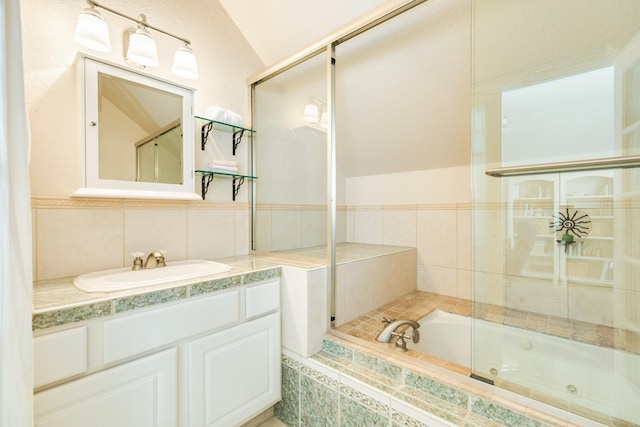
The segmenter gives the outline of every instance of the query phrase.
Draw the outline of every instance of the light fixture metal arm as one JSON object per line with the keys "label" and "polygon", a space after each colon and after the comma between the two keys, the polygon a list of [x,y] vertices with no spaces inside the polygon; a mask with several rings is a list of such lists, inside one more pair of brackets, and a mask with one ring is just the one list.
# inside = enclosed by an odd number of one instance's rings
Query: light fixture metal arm
{"label": "light fixture metal arm", "polygon": [[147,23],[145,18],[139,19],[133,18],[120,12],[98,3],[92,0],[87,0],[87,2],[90,6],[99,8],[116,15],[151,29],[155,31],[166,35],[170,37],[181,41],[188,45],[192,44],[189,40],[182,37],[177,36],[173,34],[151,25]]}

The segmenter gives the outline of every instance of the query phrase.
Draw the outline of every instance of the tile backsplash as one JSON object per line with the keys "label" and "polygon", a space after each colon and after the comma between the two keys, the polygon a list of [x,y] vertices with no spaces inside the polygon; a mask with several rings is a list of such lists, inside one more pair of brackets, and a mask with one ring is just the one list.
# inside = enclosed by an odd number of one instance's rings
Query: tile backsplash
{"label": "tile backsplash", "polygon": [[167,261],[174,261],[188,259],[208,259],[247,254],[249,250],[249,206],[245,203],[214,203],[203,201],[161,201],[127,200],[32,198],[34,246],[34,280],[45,280],[82,274],[89,272],[130,266],[132,252],[143,252],[147,254],[154,250],[163,249],[167,251]]}

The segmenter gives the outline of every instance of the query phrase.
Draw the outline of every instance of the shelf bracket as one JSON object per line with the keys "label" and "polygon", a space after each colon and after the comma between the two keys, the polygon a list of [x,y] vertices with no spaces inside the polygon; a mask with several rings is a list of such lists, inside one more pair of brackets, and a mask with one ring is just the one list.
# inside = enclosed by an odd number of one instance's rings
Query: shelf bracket
{"label": "shelf bracket", "polygon": [[235,177],[234,175],[232,183],[232,200],[235,201],[240,188],[246,179],[243,177]]}
{"label": "shelf bracket", "polygon": [[236,150],[242,139],[244,133],[244,129],[240,129],[240,130],[233,132],[233,147],[232,152],[235,157],[236,154]]}
{"label": "shelf bracket", "polygon": [[203,125],[202,124],[201,133],[201,150],[205,150],[205,148],[207,141],[209,135],[213,127],[213,122],[209,122]]}
{"label": "shelf bracket", "polygon": [[201,181],[202,182],[201,193],[202,199],[204,200],[210,184],[214,177],[214,175],[212,174],[206,174],[208,175],[203,175]]}

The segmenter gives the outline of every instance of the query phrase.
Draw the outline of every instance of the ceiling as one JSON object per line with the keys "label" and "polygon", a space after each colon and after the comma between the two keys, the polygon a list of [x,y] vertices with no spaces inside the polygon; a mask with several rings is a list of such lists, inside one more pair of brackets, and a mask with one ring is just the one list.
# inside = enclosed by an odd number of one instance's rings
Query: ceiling
{"label": "ceiling", "polygon": [[[339,66],[338,80],[337,131],[339,135],[339,162],[345,177],[376,175],[463,166],[469,164],[470,44],[470,0],[430,0],[417,8],[338,46],[335,52]],[[406,2],[406,0],[263,0],[218,0],[267,67],[276,64],[376,9],[388,9]],[[301,111],[309,95],[324,99],[323,90],[316,91],[308,74],[303,83],[308,88],[294,111]],[[287,76],[289,88],[296,85],[295,79],[296,71],[290,71]],[[323,80],[319,80],[320,88],[325,88]]]}
{"label": "ceiling", "polygon": [[290,56],[355,19],[386,3],[399,3],[396,0],[270,0],[218,0],[266,66],[270,66]]}

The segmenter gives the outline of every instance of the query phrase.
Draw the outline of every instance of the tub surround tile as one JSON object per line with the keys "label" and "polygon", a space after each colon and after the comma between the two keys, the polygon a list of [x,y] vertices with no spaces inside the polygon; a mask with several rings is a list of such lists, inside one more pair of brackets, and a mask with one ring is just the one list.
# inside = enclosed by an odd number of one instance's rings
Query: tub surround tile
{"label": "tub surround tile", "polygon": [[[467,377],[471,369],[432,356],[420,354],[410,350],[404,356],[393,352],[393,344],[383,344],[375,342],[375,338],[382,329],[381,317],[409,318],[417,320],[436,308],[462,315],[469,315],[472,310],[472,301],[425,292],[416,291],[337,328],[338,332],[354,336],[370,345],[394,355],[404,361],[409,361],[415,358],[426,361],[436,369],[440,367]],[[475,316],[484,320],[571,339],[594,345],[607,346],[640,354],[640,333],[612,328],[607,326],[573,320],[489,304],[473,303]],[[369,357],[347,347],[325,340],[324,351],[333,355],[344,354],[353,364],[343,369],[345,373],[365,383],[382,390],[409,404],[418,405],[411,400],[417,391],[430,394],[455,405],[458,401],[464,406],[462,399],[469,389],[457,384],[442,388],[440,380],[426,377],[421,374],[403,372],[405,386],[411,386],[414,391],[406,393],[387,382],[383,385],[371,378],[380,374],[370,369]],[[488,393],[475,395],[476,399],[466,405],[475,408],[475,417],[479,416],[490,425],[574,425],[570,423],[558,424],[557,418],[547,422],[543,414],[533,411],[529,418],[535,418],[536,423],[526,424],[520,416],[527,411],[521,404],[517,410],[507,409],[500,402],[504,402]],[[565,400],[550,398],[527,388],[498,379],[496,383],[500,389],[508,390],[550,405],[556,408],[578,414],[608,425],[625,425],[621,422],[616,424],[607,416],[583,407],[578,407]],[[484,426],[477,418],[469,416],[467,426]]]}
{"label": "tub surround tile", "polygon": [[386,245],[395,245],[412,247],[416,247],[416,220],[417,214],[414,209],[413,211],[383,211],[383,243]]}
{"label": "tub surround tile", "polygon": [[418,374],[411,372],[407,372],[404,382],[412,388],[421,390],[461,407],[466,407],[468,403],[468,395],[452,387],[447,386]]}
{"label": "tub surround tile", "polygon": [[362,211],[353,211],[353,237],[352,241],[379,245],[383,243],[383,219],[381,210],[366,210]]}
{"label": "tub surround tile", "polygon": [[457,215],[456,210],[420,210],[417,214],[417,234],[418,264],[426,266],[433,266],[456,269],[457,265]]}
{"label": "tub surround tile", "polygon": [[[323,343],[323,350],[309,359],[283,352],[283,391],[283,401],[276,406],[276,415],[289,425],[389,426],[465,426],[474,427],[497,426],[528,426],[537,427],[574,425],[548,414],[539,414],[533,409],[496,395],[471,380],[458,382],[455,378],[419,373],[411,368],[378,357],[368,349],[346,342],[334,337],[326,337]],[[401,370],[402,374],[387,376],[379,372],[382,365],[387,367],[382,372]],[[453,382],[467,385],[462,389],[451,386]],[[299,378],[299,394],[295,394],[296,378]],[[374,378],[384,378],[386,382],[383,387]],[[299,418],[292,418],[297,407],[300,411]]]}
{"label": "tub surround tile", "polygon": [[481,398],[471,397],[470,408],[472,412],[497,423],[505,426],[522,427],[526,426],[535,427],[547,427],[548,425],[520,414],[491,402]]}
{"label": "tub surround tile", "polygon": [[[343,394],[340,394],[340,427],[359,427],[363,426],[372,427],[387,427],[389,423],[387,414],[383,415],[371,409],[371,405],[363,404],[361,398],[359,402],[350,398]],[[355,393],[350,393],[351,396],[360,397]]]}
{"label": "tub surround tile", "polygon": [[299,367],[292,367],[287,363],[283,361],[290,358],[283,357],[282,380],[282,400],[274,406],[274,414],[283,421],[290,427],[296,427],[299,425],[300,403],[299,399],[300,395],[300,380]]}
{"label": "tub surround tile", "polygon": [[301,373],[300,388],[300,426],[335,426],[339,425],[338,421],[339,395],[335,390]]}

